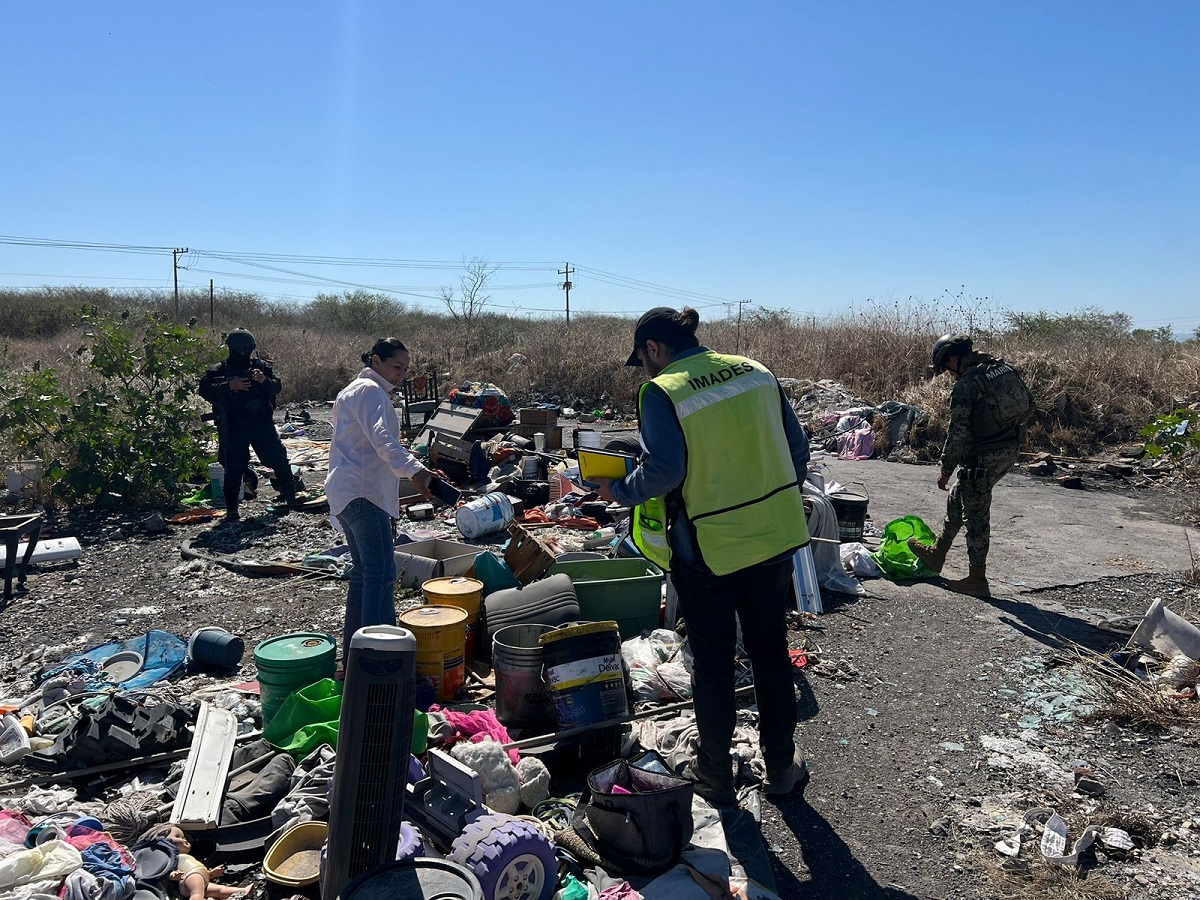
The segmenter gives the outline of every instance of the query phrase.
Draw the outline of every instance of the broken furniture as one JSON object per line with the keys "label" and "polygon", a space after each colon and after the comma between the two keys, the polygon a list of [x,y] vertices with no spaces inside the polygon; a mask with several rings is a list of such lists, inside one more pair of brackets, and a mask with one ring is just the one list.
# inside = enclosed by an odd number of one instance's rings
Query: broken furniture
{"label": "broken furniture", "polygon": [[412,414],[420,414],[423,427],[440,404],[437,374],[430,374],[411,377],[402,383],[401,390],[403,405],[401,412],[402,428],[405,433],[413,432]]}
{"label": "broken furniture", "polygon": [[509,525],[510,540],[504,551],[505,562],[522,585],[527,585],[542,577],[565,550],[554,538],[540,538],[534,535],[519,523],[514,522]]}
{"label": "broken furniture", "polygon": [[446,399],[438,405],[432,416],[427,419],[420,433],[415,440],[415,445],[426,444],[430,458],[436,465],[438,458],[444,458],[465,466],[469,465],[472,441],[466,437],[475,427],[483,412],[480,408],[454,404]]}
{"label": "broken furniture", "polygon": [[[12,581],[15,570],[17,575],[19,586],[24,586],[29,562],[32,557],[45,520],[41,514],[16,515],[0,516],[0,539],[4,543],[5,555],[3,565],[4,588],[3,601],[6,602],[13,597]],[[18,545],[22,537],[28,537],[24,552],[18,561]]]}

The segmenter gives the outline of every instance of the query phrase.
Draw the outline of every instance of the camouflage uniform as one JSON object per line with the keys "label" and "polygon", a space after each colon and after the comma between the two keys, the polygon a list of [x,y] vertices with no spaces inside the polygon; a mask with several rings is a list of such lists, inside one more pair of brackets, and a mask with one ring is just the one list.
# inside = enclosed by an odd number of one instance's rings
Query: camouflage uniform
{"label": "camouflage uniform", "polygon": [[964,358],[964,371],[956,382],[951,395],[949,428],[941,460],[941,473],[948,478],[958,467],[959,477],[950,492],[939,544],[948,547],[965,522],[967,550],[970,565],[981,569],[985,565],[990,543],[990,507],[993,488],[1016,462],[1022,438],[1022,424],[1014,425],[992,433],[987,424],[990,412],[1008,401],[1019,404],[1024,399],[1005,395],[1021,392],[1027,397],[1028,390],[1016,372],[1001,360],[984,353],[969,352]]}

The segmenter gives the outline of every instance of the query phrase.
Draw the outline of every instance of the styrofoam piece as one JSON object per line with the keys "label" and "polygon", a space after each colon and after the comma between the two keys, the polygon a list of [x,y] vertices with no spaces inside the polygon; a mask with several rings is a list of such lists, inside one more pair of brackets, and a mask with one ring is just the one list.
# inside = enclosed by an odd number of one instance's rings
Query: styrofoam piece
{"label": "styrofoam piece", "polygon": [[170,822],[188,830],[205,830],[215,828],[219,822],[226,781],[237,734],[237,720],[231,711],[219,708],[205,701],[201,705],[194,736],[172,812]]}
{"label": "styrofoam piece", "polygon": [[1129,640],[1129,645],[1156,650],[1169,657],[1183,655],[1192,660],[1200,660],[1200,629],[1184,618],[1168,610],[1160,598],[1155,598],[1151,604],[1143,619]]}
{"label": "styrofoam piece", "polygon": [[[80,558],[82,550],[78,540],[73,537],[66,537],[40,541],[35,545],[33,554],[30,563],[39,563]],[[23,557],[25,551],[28,546],[28,542],[18,543],[16,556],[18,560]],[[6,548],[0,545],[0,565],[6,561]]]}

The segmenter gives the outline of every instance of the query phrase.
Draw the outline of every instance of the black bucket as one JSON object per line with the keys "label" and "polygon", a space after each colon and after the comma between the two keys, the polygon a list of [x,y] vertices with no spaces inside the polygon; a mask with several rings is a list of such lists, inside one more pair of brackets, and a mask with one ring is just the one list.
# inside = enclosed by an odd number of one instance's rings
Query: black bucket
{"label": "black bucket", "polygon": [[187,658],[194,667],[224,671],[235,669],[241,662],[245,648],[243,639],[219,627],[212,626],[199,629],[192,635],[187,647]]}
{"label": "black bucket", "polygon": [[828,495],[838,520],[839,539],[841,543],[859,542],[863,539],[865,519],[869,502],[865,486],[859,485],[862,489],[861,493],[844,489]]}

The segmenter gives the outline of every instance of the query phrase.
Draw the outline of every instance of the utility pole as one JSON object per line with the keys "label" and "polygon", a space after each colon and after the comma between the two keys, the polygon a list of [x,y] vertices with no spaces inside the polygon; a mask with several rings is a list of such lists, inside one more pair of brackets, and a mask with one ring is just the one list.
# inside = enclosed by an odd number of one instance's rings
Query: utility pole
{"label": "utility pole", "polygon": [[210,329],[214,327],[215,319],[215,307],[214,284],[214,280],[210,278]]}
{"label": "utility pole", "polygon": [[564,276],[564,282],[560,283],[559,287],[565,290],[566,306],[566,323],[569,327],[570,321],[570,306],[569,302],[570,292],[572,285],[570,278],[574,271],[568,261],[565,265],[564,270],[559,270],[557,273]]}
{"label": "utility pole", "polygon": [[174,299],[175,313],[175,322],[178,323],[180,318],[179,307],[178,261],[179,255],[189,252],[188,248],[177,248],[172,250],[173,256]]}
{"label": "utility pole", "polygon": [[745,304],[752,302],[750,299],[744,299],[737,301],[738,308],[736,337],[735,348],[736,346],[735,353],[740,354],[741,352],[740,342],[742,317],[742,309]]}

